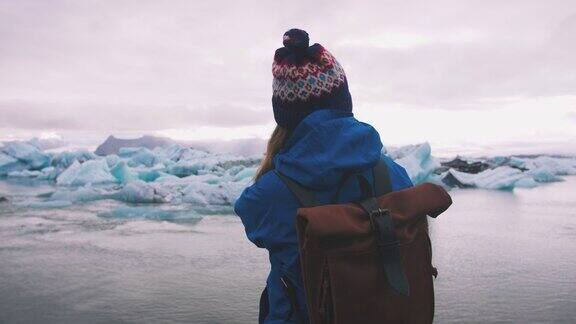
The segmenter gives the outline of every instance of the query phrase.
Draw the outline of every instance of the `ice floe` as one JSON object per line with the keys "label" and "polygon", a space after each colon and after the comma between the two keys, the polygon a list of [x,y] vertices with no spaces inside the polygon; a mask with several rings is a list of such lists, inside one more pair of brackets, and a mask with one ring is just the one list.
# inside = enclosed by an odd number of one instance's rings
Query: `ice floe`
{"label": "ice floe", "polygon": [[[132,204],[157,204],[172,205],[189,204],[207,210],[230,207],[246,186],[250,184],[256,172],[259,159],[242,157],[230,154],[217,154],[176,144],[167,144],[161,147],[120,147],[111,154],[102,157],[86,150],[68,152],[48,153],[29,143],[12,142],[0,148],[0,177],[5,179],[48,182],[53,190],[27,200],[17,201],[14,205],[38,208],[60,208],[79,203],[110,199]],[[384,152],[404,168],[414,183],[433,182],[449,187],[507,190],[535,187],[548,182],[561,181],[563,176],[576,174],[576,159],[572,157],[538,156],[501,156],[485,158],[474,158],[458,157],[454,159],[438,159],[433,156],[431,147],[427,142],[388,150]],[[116,210],[116,217],[130,218],[132,214],[147,214],[139,209]],[[163,218],[152,214],[149,218]]]}
{"label": "ice floe", "polygon": [[118,182],[118,179],[114,177],[111,173],[106,160],[100,159],[96,160],[92,160],[81,163],[77,161],[74,161],[71,166],[64,171],[57,177],[56,181],[58,185],[81,186],[88,184],[101,184]]}

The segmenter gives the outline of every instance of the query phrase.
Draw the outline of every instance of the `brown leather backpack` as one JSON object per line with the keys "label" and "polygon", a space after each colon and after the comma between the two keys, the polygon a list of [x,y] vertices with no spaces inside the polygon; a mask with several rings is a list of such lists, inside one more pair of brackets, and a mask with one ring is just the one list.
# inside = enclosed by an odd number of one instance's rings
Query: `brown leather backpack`
{"label": "brown leather backpack", "polygon": [[434,314],[434,295],[432,277],[438,275],[432,264],[432,251],[426,216],[436,217],[451,205],[451,198],[443,188],[434,184],[426,183],[400,191],[392,192],[387,168],[383,161],[374,168],[375,185],[373,189],[362,175],[357,177],[365,198],[356,203],[319,205],[313,192],[283,175],[278,174],[304,206],[297,211],[297,222],[302,271],[310,323],[359,323],[432,323]]}

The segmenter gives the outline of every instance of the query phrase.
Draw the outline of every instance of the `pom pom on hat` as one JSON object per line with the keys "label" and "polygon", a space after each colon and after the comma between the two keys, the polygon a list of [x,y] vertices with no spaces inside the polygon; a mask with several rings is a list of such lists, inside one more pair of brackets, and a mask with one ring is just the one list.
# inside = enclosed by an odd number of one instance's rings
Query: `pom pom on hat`
{"label": "pom pom on hat", "polygon": [[284,33],[283,38],[283,45],[288,49],[295,51],[299,51],[307,49],[309,45],[309,36],[307,32],[299,29],[294,28]]}

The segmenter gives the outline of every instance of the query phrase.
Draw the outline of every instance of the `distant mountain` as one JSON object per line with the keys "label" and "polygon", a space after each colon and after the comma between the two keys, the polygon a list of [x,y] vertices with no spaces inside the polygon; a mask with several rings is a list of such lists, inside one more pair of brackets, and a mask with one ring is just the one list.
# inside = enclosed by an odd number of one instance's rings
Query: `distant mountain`
{"label": "distant mountain", "polygon": [[165,147],[177,143],[177,142],[168,138],[145,135],[141,137],[133,139],[121,139],[111,135],[100,145],[99,145],[95,151],[95,154],[102,156],[113,154],[118,154],[120,148],[127,147],[145,147],[149,149],[152,149],[156,147]]}
{"label": "distant mountain", "polygon": [[165,147],[174,144],[178,144],[186,147],[190,147],[215,153],[223,153],[244,156],[259,156],[263,154],[265,150],[267,141],[263,139],[257,138],[230,140],[201,140],[179,141],[168,138],[149,135],[145,135],[141,137],[133,139],[123,139],[110,135],[104,142],[97,147],[95,154],[102,156],[113,154],[118,154],[119,149],[123,147],[145,147],[151,149],[155,147]]}

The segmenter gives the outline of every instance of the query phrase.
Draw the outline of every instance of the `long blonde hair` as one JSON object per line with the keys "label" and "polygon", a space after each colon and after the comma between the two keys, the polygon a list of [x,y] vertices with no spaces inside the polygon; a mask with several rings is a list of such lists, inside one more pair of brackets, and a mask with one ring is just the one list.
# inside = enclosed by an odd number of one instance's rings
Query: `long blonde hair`
{"label": "long blonde hair", "polygon": [[267,149],[264,157],[262,160],[254,178],[255,181],[259,179],[263,174],[270,170],[274,169],[273,160],[274,156],[283,148],[291,134],[290,131],[280,126],[276,126],[269,140],[267,145]]}

